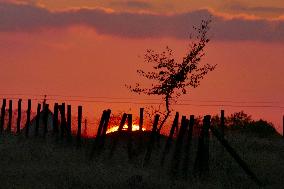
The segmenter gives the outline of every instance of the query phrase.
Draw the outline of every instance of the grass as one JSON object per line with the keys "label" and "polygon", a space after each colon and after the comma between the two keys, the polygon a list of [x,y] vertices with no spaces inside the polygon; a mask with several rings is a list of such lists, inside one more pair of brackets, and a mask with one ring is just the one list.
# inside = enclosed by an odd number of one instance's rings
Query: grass
{"label": "grass", "polygon": [[[98,157],[98,155],[91,161],[89,157],[92,141],[91,139],[84,140],[81,148],[77,148],[75,145],[69,144],[65,141],[59,141],[52,137],[44,138],[26,138],[19,136],[5,134],[0,137],[0,188],[10,189],[11,188],[19,188],[23,189],[28,188],[103,188],[211,188],[259,188],[244,172],[230,156],[212,135],[210,139],[210,170],[207,176],[199,177],[192,176],[197,144],[197,138],[193,138],[192,147],[190,150],[190,159],[188,176],[185,180],[180,173],[173,177],[169,172],[170,162],[172,155],[173,147],[167,158],[166,164],[162,169],[160,166],[160,155],[165,142],[166,137],[161,138],[160,146],[156,145],[152,156],[150,165],[147,167],[142,167],[142,162],[145,152],[144,147],[140,152],[136,151],[134,158],[130,161],[128,159],[126,146],[127,146],[126,138],[123,136],[112,159],[108,159],[109,148],[106,148]],[[260,137],[250,132],[248,133],[236,131],[226,131],[226,138],[233,147],[255,173],[260,180],[264,183],[264,188],[283,188],[284,168],[284,139],[280,136],[276,134],[265,137]],[[113,134],[107,137],[106,143],[106,147],[110,146],[109,145]],[[134,135],[133,138],[139,138]],[[143,137],[147,138],[147,134]]]}

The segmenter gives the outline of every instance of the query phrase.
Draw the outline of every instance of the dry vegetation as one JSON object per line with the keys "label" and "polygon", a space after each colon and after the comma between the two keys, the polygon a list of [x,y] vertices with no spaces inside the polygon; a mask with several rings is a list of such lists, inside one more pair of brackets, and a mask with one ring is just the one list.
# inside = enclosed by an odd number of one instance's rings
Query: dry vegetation
{"label": "dry vegetation", "polygon": [[[166,164],[162,169],[159,164],[160,160],[160,153],[164,144],[165,137],[161,139],[160,147],[156,146],[152,157],[150,166],[142,168],[142,161],[145,151],[137,152],[133,160],[129,161],[128,159],[125,140],[122,139],[115,154],[111,160],[108,159],[109,151],[107,147],[100,156],[96,156],[93,160],[88,160],[88,155],[91,145],[91,140],[86,140],[80,149],[63,141],[56,141],[51,137],[46,139],[38,138],[31,138],[27,139],[21,136],[5,135],[0,137],[0,149],[1,153],[0,160],[0,179],[1,183],[0,188],[10,189],[11,188],[258,188],[256,184],[247,177],[243,171],[213,136],[211,136],[210,143],[210,170],[209,175],[199,178],[192,176],[193,165],[195,158],[197,142],[196,138],[193,139],[188,177],[185,181],[180,173],[174,177],[169,174],[171,154],[168,154]],[[264,184],[264,188],[283,188],[284,168],[284,141],[281,136],[274,134],[265,137],[256,135],[252,133],[247,133],[236,131],[227,131],[226,138],[244,160],[248,163],[250,167]],[[108,136],[106,146],[108,147],[111,136]]]}

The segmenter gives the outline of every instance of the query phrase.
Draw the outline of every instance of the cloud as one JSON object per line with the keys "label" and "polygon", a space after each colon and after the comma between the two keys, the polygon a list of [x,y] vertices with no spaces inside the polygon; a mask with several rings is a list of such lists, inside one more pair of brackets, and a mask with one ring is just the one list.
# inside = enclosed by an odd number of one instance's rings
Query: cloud
{"label": "cloud", "polygon": [[124,7],[128,8],[141,9],[147,9],[152,8],[152,5],[150,3],[141,1],[127,1],[123,2],[111,2],[110,5],[113,6]]}
{"label": "cloud", "polygon": [[95,29],[97,33],[129,38],[142,38],[165,37],[170,37],[178,39],[187,39],[192,30],[192,26],[199,24],[201,20],[211,17],[213,20],[211,34],[215,40],[244,40],[267,41],[284,41],[284,20],[250,19],[243,17],[232,17],[228,18],[214,13],[205,9],[180,14],[166,15],[160,15],[144,13],[106,12],[100,9],[81,9],[61,11],[52,12],[46,9],[32,5],[0,3],[0,31],[5,32],[14,32],[39,31],[46,28],[62,28],[77,25],[84,25]]}
{"label": "cloud", "polygon": [[255,6],[251,7],[245,6],[238,4],[234,4],[229,7],[231,11],[232,10],[236,11],[253,12],[267,13],[280,14],[284,14],[284,8],[282,7],[269,7]]}

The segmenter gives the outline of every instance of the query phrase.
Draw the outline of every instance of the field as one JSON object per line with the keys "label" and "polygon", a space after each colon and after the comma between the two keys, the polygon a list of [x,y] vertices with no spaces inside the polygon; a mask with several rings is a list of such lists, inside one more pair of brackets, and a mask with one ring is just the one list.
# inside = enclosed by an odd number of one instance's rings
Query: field
{"label": "field", "polygon": [[[111,139],[115,134],[110,135],[107,137],[105,150],[100,154],[96,154],[94,159],[90,160],[89,156],[92,143],[92,139],[84,139],[82,146],[79,148],[65,141],[56,140],[54,137],[40,138],[26,138],[22,136],[17,136],[5,134],[0,137],[0,188],[6,189],[13,188],[125,188],[217,188],[259,188],[245,173],[215,138],[214,136],[210,136],[210,169],[208,174],[198,177],[193,175],[193,168],[197,146],[197,139],[193,138],[192,146],[190,150],[190,160],[188,174],[186,178],[180,172],[173,176],[169,170],[172,158],[172,153],[168,154],[166,163],[162,169],[160,165],[161,152],[163,148],[166,137],[162,137],[160,144],[155,146],[149,166],[143,168],[142,163],[145,152],[143,148],[139,151],[134,151],[134,158],[129,161],[127,156],[126,141],[122,138],[112,159],[109,159],[109,146]],[[263,188],[267,188],[280,189],[284,187],[284,139],[279,135],[270,135],[265,137],[261,137],[251,133],[244,133],[236,131],[226,132],[226,138],[234,149],[238,152],[242,159],[246,161],[251,169],[264,184]]]}

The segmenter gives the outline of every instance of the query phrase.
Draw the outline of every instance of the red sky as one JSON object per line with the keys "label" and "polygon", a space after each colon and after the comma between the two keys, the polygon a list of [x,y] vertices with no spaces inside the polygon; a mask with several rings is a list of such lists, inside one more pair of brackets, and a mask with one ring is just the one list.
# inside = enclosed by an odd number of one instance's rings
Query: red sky
{"label": "red sky", "polygon": [[[130,94],[123,85],[133,83],[139,79],[136,74],[136,69],[143,65],[143,59],[138,57],[143,55],[148,48],[162,51],[167,44],[174,50],[176,57],[182,57],[186,51],[189,33],[193,25],[210,16],[213,20],[210,34],[212,40],[206,48],[206,55],[202,63],[218,64],[217,68],[202,81],[201,86],[180,99],[179,105],[173,107],[185,114],[217,114],[222,107],[228,114],[235,111],[244,110],[255,118],[263,118],[273,122],[280,132],[284,107],[284,84],[283,80],[284,68],[283,60],[284,56],[284,1],[233,1],[219,1],[215,3],[206,0],[202,1],[187,1],[183,0],[176,3],[172,1],[113,1],[96,1],[80,0],[76,1],[58,0],[42,0],[16,1],[0,0],[0,70],[1,96],[9,98],[13,94],[32,94],[28,97],[36,98],[35,94],[102,97],[108,97],[92,99],[72,97],[81,100],[123,102],[123,103],[83,102],[72,102],[73,105],[84,104],[85,115],[91,116],[98,115],[103,109],[110,108],[114,111],[127,111],[138,115],[138,108],[146,104],[133,104],[138,103],[160,102],[159,100],[149,101],[147,97]],[[63,97],[52,97],[48,98],[58,98],[63,101]]]}

